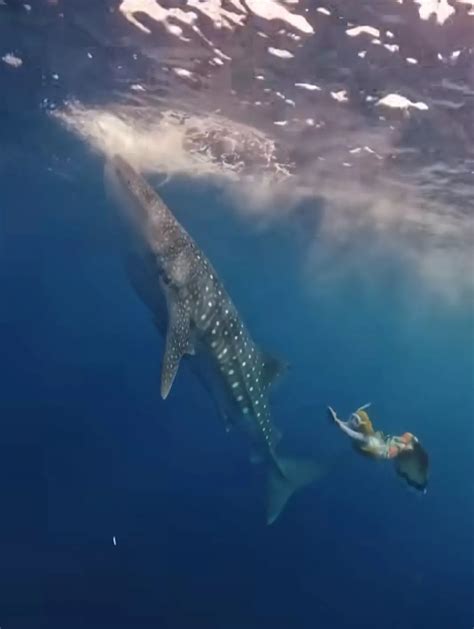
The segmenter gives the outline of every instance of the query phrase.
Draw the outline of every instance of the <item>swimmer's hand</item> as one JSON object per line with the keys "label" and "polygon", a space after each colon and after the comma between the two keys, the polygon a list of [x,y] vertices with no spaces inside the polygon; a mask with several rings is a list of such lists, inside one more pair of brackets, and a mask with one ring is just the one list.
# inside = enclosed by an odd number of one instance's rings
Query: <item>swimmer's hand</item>
{"label": "swimmer's hand", "polygon": [[332,407],[328,406],[328,411],[329,419],[334,422],[334,423],[339,424],[340,421],[337,416],[336,413]]}

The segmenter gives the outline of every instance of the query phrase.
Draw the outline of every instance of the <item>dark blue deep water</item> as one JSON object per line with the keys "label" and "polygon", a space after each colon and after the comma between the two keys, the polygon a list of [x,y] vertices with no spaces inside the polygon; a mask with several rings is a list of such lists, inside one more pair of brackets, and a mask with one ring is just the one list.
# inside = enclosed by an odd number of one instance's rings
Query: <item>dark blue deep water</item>
{"label": "dark blue deep water", "polygon": [[[2,417],[1,445],[0,610],[2,628],[268,627],[385,627],[389,629],[468,627],[472,624],[472,539],[473,471],[472,448],[473,368],[471,311],[413,300],[407,309],[396,292],[397,277],[377,274],[369,289],[359,280],[337,282],[309,298],[302,276],[296,239],[279,227],[256,234],[227,207],[215,189],[175,181],[161,192],[211,258],[259,341],[291,361],[292,367],[274,395],[275,415],[293,447],[310,446],[317,454],[348,452],[325,479],[296,497],[273,528],[264,526],[261,476],[249,464],[239,442],[225,432],[204,392],[186,369],[180,373],[169,400],[162,402],[158,390],[162,343],[147,312],[131,290],[118,260],[97,157],[76,151],[76,158],[88,161],[83,181],[69,182],[26,168],[11,168],[2,173],[1,275]],[[429,492],[423,497],[404,488],[389,467],[358,458],[325,419],[325,405],[330,402],[345,414],[369,399],[374,403],[373,414],[388,432],[411,430],[421,437],[433,461]]]}
{"label": "dark blue deep water", "polygon": [[[298,200],[291,214],[279,206],[276,221],[243,206],[238,195],[226,194],[218,180],[178,173],[159,188],[163,197],[212,262],[258,344],[291,364],[271,396],[274,419],[283,432],[282,450],[312,455],[328,467],[323,479],[293,497],[278,522],[265,526],[263,475],[235,434],[227,434],[210,399],[186,364],[181,367],[168,400],[162,401],[159,390],[163,341],[129,283],[120,259],[113,207],[104,194],[102,154],[48,116],[48,111],[79,95],[95,105],[120,98],[107,68],[118,65],[128,46],[140,50],[136,32],[117,40],[118,18],[104,40],[105,17],[95,20],[93,3],[65,3],[49,1],[25,10],[18,2],[0,3],[0,30],[0,57],[10,51],[24,58],[22,68],[0,62],[0,629],[468,629],[474,627],[474,323],[472,297],[458,288],[474,271],[468,248],[472,222],[472,145],[467,130],[472,120],[473,53],[466,16],[447,23],[446,39],[434,19],[420,25],[427,38],[418,57],[431,73],[426,84],[402,82],[403,73],[383,72],[385,61],[372,59],[370,92],[380,97],[394,76],[414,101],[426,99],[431,111],[396,112],[386,125],[402,125],[396,149],[407,162],[399,170],[410,174],[421,161],[429,173],[448,171],[426,187],[428,199],[438,201],[441,188],[454,199],[441,216],[452,216],[449,226],[466,225],[435,244],[437,262],[463,259],[455,274],[446,271],[443,290],[433,290],[410,256],[394,254],[398,241],[371,255],[373,231],[369,222],[359,221],[353,240],[331,241],[321,227],[327,209],[322,198]],[[367,401],[376,426],[389,434],[416,433],[431,457],[430,482],[425,496],[407,488],[389,464],[357,457],[347,440],[327,421],[326,408],[330,403],[343,418]],[[307,72],[299,78],[337,89],[332,71],[362,57],[334,53],[343,34],[328,29],[321,41],[317,76]],[[375,24],[403,36],[402,7],[383,1],[392,19],[384,22],[367,3],[348,3],[347,23]],[[348,90],[367,80],[360,67],[341,74]],[[152,51],[148,47],[145,68],[137,79],[162,89],[151,69]],[[83,51],[93,51],[96,72],[75,64]],[[362,115],[341,128],[334,126],[343,139],[362,123]],[[234,94],[247,78],[243,61],[234,74]],[[437,45],[448,61],[438,76],[435,66]],[[418,255],[432,254],[420,226]],[[450,60],[457,26],[461,53]],[[361,169],[361,187],[374,185],[370,175]],[[345,16],[341,3],[327,2],[334,14]],[[323,145],[334,156],[343,140]],[[458,96],[461,104],[450,101],[440,86]],[[344,189],[345,177],[336,175],[337,192]],[[164,181],[156,169],[150,180],[157,185]],[[405,31],[405,41],[416,41],[415,31]],[[111,0],[102,14],[113,14]],[[410,21],[419,15],[410,5]]]}

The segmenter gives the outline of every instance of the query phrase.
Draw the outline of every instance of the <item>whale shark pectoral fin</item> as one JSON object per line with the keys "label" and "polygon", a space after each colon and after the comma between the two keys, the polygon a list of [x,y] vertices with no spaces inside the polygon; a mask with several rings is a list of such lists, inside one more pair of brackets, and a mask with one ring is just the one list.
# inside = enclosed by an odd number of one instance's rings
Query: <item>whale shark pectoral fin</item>
{"label": "whale shark pectoral fin", "polygon": [[262,372],[262,378],[263,386],[268,389],[279,377],[287,371],[289,367],[288,363],[277,358],[268,353],[264,352],[262,356],[263,361]]}
{"label": "whale shark pectoral fin", "polygon": [[166,338],[165,350],[163,359],[161,379],[161,395],[163,399],[167,398],[177,373],[181,359],[185,353],[191,354],[195,354],[191,331],[191,323],[189,311],[186,307],[185,303],[173,298],[168,297],[168,305],[169,319]]}

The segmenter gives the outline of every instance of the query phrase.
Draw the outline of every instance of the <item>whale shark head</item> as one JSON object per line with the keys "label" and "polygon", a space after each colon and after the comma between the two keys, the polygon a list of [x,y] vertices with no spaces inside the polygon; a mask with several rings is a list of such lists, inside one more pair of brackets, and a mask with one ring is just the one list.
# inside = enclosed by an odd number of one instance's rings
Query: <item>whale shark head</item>
{"label": "whale shark head", "polygon": [[130,165],[120,156],[116,155],[106,161],[104,169],[104,179],[107,196],[115,202],[120,211],[120,216],[126,223],[142,230],[146,227],[148,220],[148,214],[147,209],[152,201],[154,192],[143,178],[139,177]]}
{"label": "whale shark head", "polygon": [[119,209],[120,222],[126,233],[134,239],[135,245],[149,251],[154,258],[165,284],[178,288],[187,285],[192,274],[192,258],[189,254],[191,240],[156,192],[138,172],[120,156],[115,156],[107,160],[104,171],[104,179],[108,195]]}

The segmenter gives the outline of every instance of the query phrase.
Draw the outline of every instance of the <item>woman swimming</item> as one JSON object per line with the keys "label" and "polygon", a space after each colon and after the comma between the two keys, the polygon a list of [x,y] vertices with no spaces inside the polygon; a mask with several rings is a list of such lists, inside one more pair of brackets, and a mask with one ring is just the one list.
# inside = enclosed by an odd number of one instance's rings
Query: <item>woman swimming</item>
{"label": "woman swimming", "polygon": [[355,411],[346,422],[339,419],[334,409],[328,407],[330,419],[345,433],[349,436],[355,449],[360,453],[374,459],[394,459],[395,470],[412,486],[424,491],[427,487],[429,459],[427,454],[420,444],[418,438],[408,431],[400,436],[391,436],[385,435],[380,431],[375,431],[366,410],[371,404],[366,404]]}

